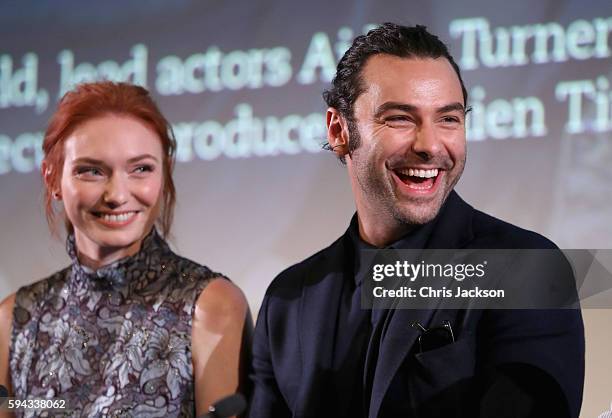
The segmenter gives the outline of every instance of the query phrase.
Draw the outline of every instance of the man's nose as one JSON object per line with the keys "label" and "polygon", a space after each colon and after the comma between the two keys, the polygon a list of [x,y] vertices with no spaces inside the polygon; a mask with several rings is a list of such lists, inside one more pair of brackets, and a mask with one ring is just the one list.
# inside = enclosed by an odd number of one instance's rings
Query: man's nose
{"label": "man's nose", "polygon": [[442,144],[436,133],[434,126],[428,123],[423,123],[417,129],[412,146],[412,151],[424,160],[428,160],[439,154],[441,151]]}
{"label": "man's nose", "polygon": [[119,207],[127,202],[129,194],[127,179],[122,178],[119,174],[113,174],[110,178],[106,185],[103,197],[104,203],[113,208]]}

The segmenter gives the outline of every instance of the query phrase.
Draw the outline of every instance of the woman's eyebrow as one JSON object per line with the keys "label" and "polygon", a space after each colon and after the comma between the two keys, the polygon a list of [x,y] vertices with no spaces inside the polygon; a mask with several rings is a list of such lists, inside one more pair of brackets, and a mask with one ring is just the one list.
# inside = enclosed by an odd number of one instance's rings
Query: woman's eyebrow
{"label": "woman's eyebrow", "polygon": [[80,157],[75,159],[71,162],[74,164],[78,164],[81,163],[98,165],[102,165],[105,163],[101,160],[95,159],[96,158],[86,157]]}
{"label": "woman's eyebrow", "polygon": [[154,156],[150,154],[144,154],[128,159],[128,163],[131,163],[139,161],[145,159],[152,159],[157,162],[158,162],[158,159]]}

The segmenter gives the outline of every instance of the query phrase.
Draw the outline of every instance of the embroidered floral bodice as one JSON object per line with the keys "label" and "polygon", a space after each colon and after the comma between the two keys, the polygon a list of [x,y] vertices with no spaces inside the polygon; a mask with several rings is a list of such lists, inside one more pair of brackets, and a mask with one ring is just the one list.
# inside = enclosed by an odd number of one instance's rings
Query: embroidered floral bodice
{"label": "embroidered floral bodice", "polygon": [[70,411],[25,412],[23,416],[130,417],[193,417],[195,412],[191,344],[192,315],[197,298],[208,282],[219,274],[173,253],[154,229],[145,239],[139,253],[93,271],[79,263],[73,237],[68,237],[67,246],[73,265],[46,279],[20,289],[16,295],[10,356],[11,375],[14,397],[21,399],[28,398],[65,399]]}

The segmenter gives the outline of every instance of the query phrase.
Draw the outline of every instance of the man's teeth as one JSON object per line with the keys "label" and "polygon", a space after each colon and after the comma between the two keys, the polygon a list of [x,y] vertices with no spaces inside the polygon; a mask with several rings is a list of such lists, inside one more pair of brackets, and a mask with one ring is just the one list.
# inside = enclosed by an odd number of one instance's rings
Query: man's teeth
{"label": "man's teeth", "polygon": [[131,218],[131,217],[135,215],[136,212],[125,212],[127,213],[117,214],[118,215],[112,214],[103,214],[102,217],[105,221],[110,222],[124,222]]}
{"label": "man's teeth", "polygon": [[427,170],[419,169],[400,169],[402,170],[398,170],[401,174],[415,177],[428,178],[432,178],[437,176],[439,171],[438,169],[431,169]]}

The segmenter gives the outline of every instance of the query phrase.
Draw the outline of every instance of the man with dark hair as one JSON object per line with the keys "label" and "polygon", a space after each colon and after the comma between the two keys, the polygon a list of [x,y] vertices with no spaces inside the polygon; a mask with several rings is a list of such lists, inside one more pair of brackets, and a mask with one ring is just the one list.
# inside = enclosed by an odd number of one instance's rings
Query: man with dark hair
{"label": "man with dark hair", "polygon": [[[356,38],[352,46],[344,55],[338,65],[336,75],[331,89],[324,92],[323,97],[329,107],[336,109],[348,123],[351,140],[349,144],[349,151],[356,149],[360,143],[360,138],[355,126],[353,111],[353,106],[357,97],[361,95],[365,88],[363,81],[361,70],[367,59],[371,56],[377,54],[386,54],[403,58],[446,58],[451,65],[459,80],[463,96],[463,104],[466,108],[468,95],[461,76],[459,68],[450,54],[446,45],[435,36],[427,32],[424,26],[418,25],[413,28],[402,27],[391,23],[386,23],[376,30]],[[344,156],[340,156],[341,162],[345,161]],[[329,149],[329,143],[324,147]],[[411,42],[406,42],[409,38]]]}
{"label": "man with dark hair", "polygon": [[[362,309],[361,297],[364,273],[369,267],[363,249],[555,249],[554,244],[541,236],[506,223],[471,208],[453,190],[464,169],[466,157],[465,123],[467,95],[459,69],[444,44],[422,26],[408,27],[387,23],[356,39],[340,61],[331,89],[323,94],[327,104],[327,145],[347,166],[357,210],[346,233],[331,246],[282,272],[270,285],[259,312],[253,350],[255,388],[250,411],[253,418],[300,417],[547,417],[578,417],[580,408],[584,375],[584,336],[580,310]],[[438,338],[435,344],[424,344],[423,335],[442,324],[449,339]]]}

